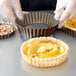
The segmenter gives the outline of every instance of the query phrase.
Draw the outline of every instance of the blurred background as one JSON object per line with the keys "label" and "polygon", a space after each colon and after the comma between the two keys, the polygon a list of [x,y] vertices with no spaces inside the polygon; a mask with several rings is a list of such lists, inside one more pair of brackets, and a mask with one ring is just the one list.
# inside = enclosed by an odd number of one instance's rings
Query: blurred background
{"label": "blurred background", "polygon": [[32,11],[45,10],[55,10],[57,0],[20,0],[21,2],[21,6],[23,11]]}

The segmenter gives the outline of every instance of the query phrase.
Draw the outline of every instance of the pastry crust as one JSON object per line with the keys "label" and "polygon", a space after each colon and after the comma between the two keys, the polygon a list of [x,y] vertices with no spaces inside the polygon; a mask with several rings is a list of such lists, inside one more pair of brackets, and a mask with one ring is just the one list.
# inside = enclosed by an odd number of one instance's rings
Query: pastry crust
{"label": "pastry crust", "polygon": [[60,30],[61,31],[68,34],[73,36],[76,37],[76,16],[75,16],[70,20],[65,22],[63,26]]}
{"label": "pastry crust", "polygon": [[9,25],[0,25],[0,39],[5,39],[11,37],[15,32],[15,30],[13,26]]}
{"label": "pastry crust", "polygon": [[64,28],[65,27],[74,31],[76,31],[76,21],[73,21],[73,19],[68,21],[64,24]]}
{"label": "pastry crust", "polygon": [[[23,58],[28,64],[38,67],[49,67],[56,66],[62,63],[67,59],[69,50],[69,46],[67,44],[60,40],[50,37],[38,37],[40,38],[36,38],[30,39],[30,40],[23,43],[21,47],[21,53]],[[26,43],[29,42],[36,40],[38,39],[39,40],[44,40],[42,41],[49,40],[50,40],[59,44],[65,48],[65,52],[64,53],[59,55],[55,57],[49,58],[43,58],[35,57],[33,58],[26,55],[23,50],[25,46]]]}

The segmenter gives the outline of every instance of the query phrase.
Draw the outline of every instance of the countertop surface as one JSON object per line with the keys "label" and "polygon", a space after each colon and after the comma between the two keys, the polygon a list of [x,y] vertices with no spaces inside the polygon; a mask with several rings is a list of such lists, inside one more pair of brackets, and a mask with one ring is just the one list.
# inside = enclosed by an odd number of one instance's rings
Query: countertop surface
{"label": "countertop surface", "polygon": [[60,65],[56,67],[48,68],[39,68],[33,67],[27,64],[22,60],[21,56],[20,49],[22,42],[24,42],[20,37],[19,33],[18,32],[17,30],[15,34],[15,35],[10,38],[4,40],[0,40],[0,76],[76,76],[76,38],[66,34],[59,31],[52,35],[54,37],[62,40],[67,43],[70,47],[69,55],[67,61]]}

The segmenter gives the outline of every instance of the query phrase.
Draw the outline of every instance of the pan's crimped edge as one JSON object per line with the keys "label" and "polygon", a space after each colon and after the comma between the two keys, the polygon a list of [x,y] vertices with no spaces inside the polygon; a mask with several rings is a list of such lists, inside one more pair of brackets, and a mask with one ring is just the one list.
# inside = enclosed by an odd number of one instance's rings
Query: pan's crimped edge
{"label": "pan's crimped edge", "polygon": [[15,30],[9,34],[5,35],[0,35],[0,40],[9,38],[15,34]]}
{"label": "pan's crimped edge", "polygon": [[[18,26],[18,28],[19,30],[24,32],[25,36],[25,38],[31,38],[43,36],[49,36],[56,32],[57,28],[57,26],[55,26],[50,28],[44,29],[46,28],[42,29],[33,29],[29,30],[31,29],[25,27],[25,28],[21,26]],[[28,35],[28,36],[27,37],[27,35]]]}
{"label": "pan's crimped edge", "polygon": [[[51,13],[39,12],[34,12],[26,14],[24,12],[24,18],[25,16],[24,20],[24,24],[23,22],[21,27],[21,23],[19,20],[18,23],[20,23],[20,25],[18,25],[18,27],[20,31],[25,32],[23,34],[25,34],[25,38],[30,38],[44,36],[49,36],[54,33],[56,32],[57,28],[57,24],[54,20],[53,15]],[[32,24],[43,24],[47,26],[47,25],[50,27],[46,28],[34,29],[32,28],[31,30],[28,28],[25,27],[29,25],[34,25]],[[26,30],[27,31],[25,31],[25,30]],[[27,37],[27,35],[28,35],[28,36]]]}
{"label": "pan's crimped edge", "polygon": [[68,34],[74,37],[76,37],[76,31],[71,29],[68,27],[63,26],[60,30],[59,28],[60,31]]}

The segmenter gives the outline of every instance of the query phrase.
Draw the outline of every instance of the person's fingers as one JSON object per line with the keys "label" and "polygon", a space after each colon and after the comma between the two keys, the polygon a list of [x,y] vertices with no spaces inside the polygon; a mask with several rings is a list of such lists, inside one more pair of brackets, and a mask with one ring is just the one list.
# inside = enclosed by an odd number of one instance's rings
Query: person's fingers
{"label": "person's fingers", "polygon": [[60,19],[58,28],[62,28],[62,27],[66,21],[70,20],[71,14],[69,13],[68,12],[65,16],[61,15],[64,16],[60,18],[62,19]]}
{"label": "person's fingers", "polygon": [[67,11],[61,16],[60,21],[60,23],[63,23],[68,20],[71,15],[72,14],[68,11],[67,13]]}
{"label": "person's fingers", "polygon": [[57,0],[56,9],[54,13],[55,13],[54,19],[55,18],[57,20],[59,20],[62,14],[67,3],[67,0]]}
{"label": "person's fingers", "polygon": [[4,17],[7,21],[8,20],[13,23],[15,23],[15,17],[11,7],[10,0],[6,0],[8,1],[4,0],[2,4],[0,6],[0,16],[1,14],[3,18]]}
{"label": "person's fingers", "polygon": [[20,0],[11,0],[13,8],[15,12],[17,17],[21,20],[23,19],[23,15],[22,10],[20,4]]}
{"label": "person's fingers", "polygon": [[65,7],[68,2],[67,1],[69,0],[57,0],[56,8],[55,11],[58,11],[65,8]]}
{"label": "person's fingers", "polygon": [[[73,15],[74,15],[75,7],[73,3],[72,2],[69,2],[68,5],[67,5],[65,10],[60,19],[60,23],[64,23],[66,21]],[[70,4],[71,3],[71,6]]]}
{"label": "person's fingers", "polygon": [[[9,17],[7,17],[7,21],[8,20],[13,23],[16,24],[15,21],[16,19],[12,11],[11,11],[7,14],[9,14]],[[10,13],[11,13],[11,14],[10,15]]]}
{"label": "person's fingers", "polygon": [[70,19],[74,18],[73,19],[75,18],[76,20],[76,15],[75,17],[76,13],[76,1],[72,2],[72,0],[69,2],[72,3],[73,6],[71,6],[71,11],[72,9],[71,14],[72,15],[68,18]]}
{"label": "person's fingers", "polygon": [[61,11],[56,11],[54,17],[56,20],[59,20],[64,10],[59,10]]}

